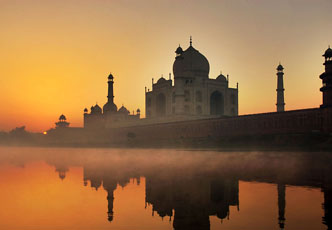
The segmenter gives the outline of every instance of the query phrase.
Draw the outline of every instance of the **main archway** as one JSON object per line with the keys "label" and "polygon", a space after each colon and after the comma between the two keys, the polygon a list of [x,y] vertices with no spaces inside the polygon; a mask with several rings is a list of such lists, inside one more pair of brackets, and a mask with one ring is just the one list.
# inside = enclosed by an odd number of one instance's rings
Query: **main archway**
{"label": "main archway", "polygon": [[224,99],[222,93],[219,92],[219,91],[215,91],[211,94],[210,99],[210,114],[213,115],[223,115],[224,113]]}
{"label": "main archway", "polygon": [[162,93],[161,93],[157,95],[156,106],[156,110],[157,116],[165,116],[166,114],[166,98],[164,94]]}

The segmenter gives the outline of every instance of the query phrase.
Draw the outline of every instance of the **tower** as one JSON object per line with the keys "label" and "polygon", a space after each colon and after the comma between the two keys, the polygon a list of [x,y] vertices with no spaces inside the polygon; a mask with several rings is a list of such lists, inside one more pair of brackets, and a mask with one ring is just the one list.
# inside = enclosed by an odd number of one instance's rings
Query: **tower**
{"label": "tower", "polygon": [[114,103],[114,94],[113,90],[114,78],[112,74],[111,73],[108,77],[108,97],[107,95],[108,100],[106,104],[103,107],[103,111],[106,116],[108,113],[117,112],[117,107]]}
{"label": "tower", "polygon": [[108,97],[108,102],[112,103],[113,105],[114,101],[113,86],[114,82],[114,78],[112,74],[111,73],[108,77],[108,94],[107,99]]}
{"label": "tower", "polygon": [[67,120],[65,116],[65,115],[62,114],[59,118],[59,121],[54,124],[56,124],[56,128],[65,128],[69,126],[69,123],[65,120]]}
{"label": "tower", "polygon": [[[174,66],[173,68],[174,80],[175,89],[174,93],[175,91],[175,104],[174,113],[178,115],[180,115],[184,114],[184,96],[185,98],[184,92],[185,80],[183,74],[178,75],[174,70]],[[176,55],[175,59],[179,62],[183,60],[182,54],[184,52],[180,46],[175,50]]]}
{"label": "tower", "polygon": [[285,111],[284,94],[283,77],[284,73],[283,71],[284,69],[282,65],[280,63],[277,68],[277,102],[276,107],[277,105],[277,112],[281,112]]}
{"label": "tower", "polygon": [[323,96],[323,103],[321,106],[321,108],[328,107],[332,107],[332,49],[329,47],[325,52],[323,56],[325,59],[324,66],[325,64],[325,71],[324,73],[320,75],[320,77],[322,80],[323,85],[320,89],[321,92],[322,90]]}

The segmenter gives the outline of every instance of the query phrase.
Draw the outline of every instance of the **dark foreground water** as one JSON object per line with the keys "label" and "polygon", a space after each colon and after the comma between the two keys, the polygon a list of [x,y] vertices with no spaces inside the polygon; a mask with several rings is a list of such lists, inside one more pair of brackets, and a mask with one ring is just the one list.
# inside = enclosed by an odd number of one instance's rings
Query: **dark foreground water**
{"label": "dark foreground water", "polygon": [[0,147],[0,229],[29,229],[33,230],[44,229],[112,229],[116,230],[139,229],[246,229],[326,229],[331,228],[332,196],[332,157],[329,153],[259,152],[225,152],[203,151],[126,149],[33,148],[14,148]]}

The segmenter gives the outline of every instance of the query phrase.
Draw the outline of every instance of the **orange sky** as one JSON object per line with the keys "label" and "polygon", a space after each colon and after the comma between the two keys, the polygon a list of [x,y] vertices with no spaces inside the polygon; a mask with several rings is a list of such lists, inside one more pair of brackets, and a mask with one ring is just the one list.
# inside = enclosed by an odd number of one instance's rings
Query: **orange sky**
{"label": "orange sky", "polygon": [[115,102],[119,107],[123,104],[131,111],[139,108],[144,112],[144,86],[151,88],[151,77],[157,79],[162,75],[167,76],[171,72],[176,50],[179,43],[186,49],[189,42],[189,36],[193,35],[193,46],[208,58],[210,65],[210,77],[215,78],[221,70],[225,74],[230,74],[230,84],[233,88],[239,81],[239,108],[240,114],[275,111],[276,95],[276,67],[280,60],[285,68],[285,95],[286,109],[317,107],[321,104],[320,81],[319,76],[323,71],[323,60],[321,56],[329,44],[332,44],[332,21],[329,17],[332,4],[331,0],[240,0],[236,1],[228,0],[186,0],[182,1],[170,0],[88,0],[0,0],[0,95],[1,101],[0,130],[9,130],[17,126],[26,125],[29,131],[42,131],[52,127],[61,113],[65,114],[72,126],[82,126],[84,107],[90,107],[97,102],[102,106],[106,101],[107,87],[106,78],[110,71],[115,77]]}

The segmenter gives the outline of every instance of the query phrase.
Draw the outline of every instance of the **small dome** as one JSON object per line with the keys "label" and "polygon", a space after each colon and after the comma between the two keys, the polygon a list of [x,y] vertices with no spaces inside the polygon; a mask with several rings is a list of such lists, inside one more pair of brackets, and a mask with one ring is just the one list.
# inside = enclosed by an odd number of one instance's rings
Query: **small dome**
{"label": "small dome", "polygon": [[110,73],[108,77],[109,80],[114,79],[113,75]]}
{"label": "small dome", "polygon": [[166,82],[166,79],[162,77],[157,81],[157,84],[164,83]]}
{"label": "small dome", "polygon": [[199,75],[201,76],[208,77],[209,72],[210,68],[209,63],[205,56],[203,55],[197,50],[191,46],[186,50],[183,53],[175,59],[173,66],[173,73],[175,78],[177,77],[190,76],[194,75],[195,76]]}
{"label": "small dome", "polygon": [[326,58],[331,58],[332,56],[332,49],[330,47],[329,45],[329,47],[325,52],[323,56]]}
{"label": "small dome", "polygon": [[62,114],[59,118],[59,120],[66,120],[66,119],[65,115]]}
{"label": "small dome", "polygon": [[110,102],[107,102],[103,107],[103,111],[104,113],[113,112],[117,112],[117,107],[114,103]]}
{"label": "small dome", "polygon": [[216,80],[221,81],[227,81],[227,78],[222,74],[220,74],[216,79]]}
{"label": "small dome", "polygon": [[88,111],[88,109],[86,107],[84,110],[84,113],[87,113]]}
{"label": "small dome", "polygon": [[136,112],[139,113],[140,113],[140,109],[138,108]]}
{"label": "small dome", "polygon": [[176,50],[175,53],[178,54],[182,54],[183,53],[183,49],[179,46]]}
{"label": "small dome", "polygon": [[122,105],[118,112],[126,114],[127,114],[131,113],[123,106]]}
{"label": "small dome", "polygon": [[102,111],[102,109],[101,108],[97,103],[94,107],[93,112],[96,113],[100,113],[101,115]]}
{"label": "small dome", "polygon": [[278,71],[280,71],[284,70],[284,68],[280,63],[277,68]]}

